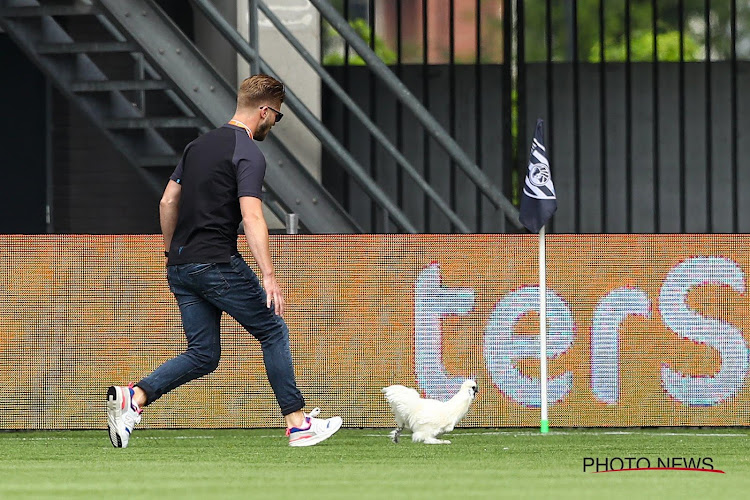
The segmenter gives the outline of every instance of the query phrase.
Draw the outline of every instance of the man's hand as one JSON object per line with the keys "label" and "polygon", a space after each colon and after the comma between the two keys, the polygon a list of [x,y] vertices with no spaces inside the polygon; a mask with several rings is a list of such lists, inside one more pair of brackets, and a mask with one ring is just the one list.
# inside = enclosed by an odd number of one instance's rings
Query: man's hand
{"label": "man's hand", "polygon": [[282,291],[276,280],[274,275],[273,275],[263,277],[263,285],[267,295],[267,307],[271,308],[273,304],[275,314],[282,316],[285,308],[285,302]]}

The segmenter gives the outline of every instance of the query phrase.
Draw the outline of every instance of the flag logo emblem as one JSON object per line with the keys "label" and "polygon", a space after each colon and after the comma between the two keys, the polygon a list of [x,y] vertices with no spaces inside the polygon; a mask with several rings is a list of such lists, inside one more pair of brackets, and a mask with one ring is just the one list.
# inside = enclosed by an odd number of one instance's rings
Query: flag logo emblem
{"label": "flag logo emblem", "polygon": [[551,175],[549,169],[546,165],[540,163],[536,163],[538,164],[531,165],[529,169],[529,179],[532,184],[538,187],[544,186],[548,183],[551,178]]}

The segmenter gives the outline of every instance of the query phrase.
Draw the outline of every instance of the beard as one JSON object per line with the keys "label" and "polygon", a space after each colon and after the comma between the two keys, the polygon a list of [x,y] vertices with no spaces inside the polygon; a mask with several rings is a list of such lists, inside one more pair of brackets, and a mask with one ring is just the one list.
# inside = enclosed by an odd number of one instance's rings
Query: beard
{"label": "beard", "polygon": [[272,123],[268,121],[264,122],[259,122],[257,129],[253,135],[253,139],[257,141],[263,141],[266,137],[270,131],[272,126]]}

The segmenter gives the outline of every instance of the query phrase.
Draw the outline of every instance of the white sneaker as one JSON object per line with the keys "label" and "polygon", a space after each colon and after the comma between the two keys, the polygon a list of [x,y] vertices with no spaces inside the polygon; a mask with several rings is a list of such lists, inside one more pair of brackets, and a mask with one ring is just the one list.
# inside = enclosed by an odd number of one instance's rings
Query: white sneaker
{"label": "white sneaker", "polygon": [[321,412],[320,408],[315,408],[309,414],[305,414],[305,422],[301,428],[294,427],[286,430],[286,434],[289,438],[289,445],[294,447],[311,446],[319,443],[330,437],[341,428],[343,421],[341,417],[337,416],[326,419],[322,419],[314,418]]}
{"label": "white sneaker", "polygon": [[133,393],[132,384],[129,386],[110,386],[107,393],[107,403],[108,433],[113,446],[117,448],[126,448],[135,425],[140,422],[142,411],[132,399]]}

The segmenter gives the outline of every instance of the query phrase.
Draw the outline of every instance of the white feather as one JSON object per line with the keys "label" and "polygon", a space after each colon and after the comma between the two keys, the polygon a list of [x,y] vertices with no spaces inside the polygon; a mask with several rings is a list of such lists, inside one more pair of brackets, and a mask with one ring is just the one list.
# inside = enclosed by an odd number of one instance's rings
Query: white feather
{"label": "white feather", "polygon": [[456,395],[446,402],[422,398],[416,390],[400,385],[392,385],[382,389],[394,415],[397,427],[390,435],[396,443],[402,429],[412,430],[412,441],[423,442],[430,444],[450,444],[448,440],[438,440],[437,437],[452,430],[455,426],[467,413],[476,393],[476,381],[469,379],[464,382]]}

